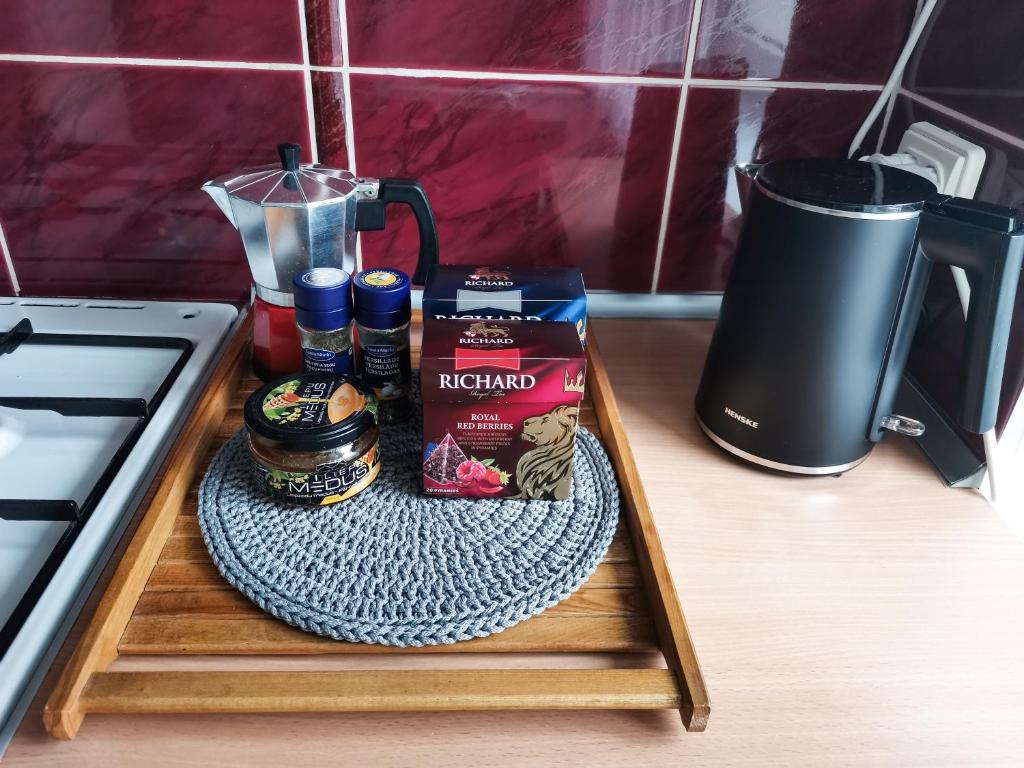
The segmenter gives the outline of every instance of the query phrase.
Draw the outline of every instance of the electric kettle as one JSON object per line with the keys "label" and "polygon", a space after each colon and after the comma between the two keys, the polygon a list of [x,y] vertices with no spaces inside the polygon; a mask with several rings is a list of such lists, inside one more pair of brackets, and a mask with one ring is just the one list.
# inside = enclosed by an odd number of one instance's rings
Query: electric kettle
{"label": "electric kettle", "polygon": [[963,267],[972,287],[963,360],[950,362],[951,375],[959,375],[961,392],[958,421],[965,430],[980,434],[995,425],[1012,312],[1024,251],[1024,218],[1015,210],[937,194],[931,182],[906,171],[872,162],[797,158],[748,167],[751,183],[744,226],[696,397],[698,424],[713,442],[736,456],[772,469],[804,474],[837,474],[859,465],[887,431],[916,435],[924,431],[921,423],[892,412],[933,263]]}
{"label": "electric kettle", "polygon": [[240,233],[254,283],[253,330],[253,362],[256,373],[265,378],[302,370],[303,359],[295,322],[292,277],[313,267],[333,267],[354,273],[356,231],[385,229],[385,206],[396,202],[410,206],[418,224],[420,240],[419,259],[412,282],[423,284],[430,267],[438,263],[438,236],[433,212],[421,183],[409,179],[356,177],[352,173],[315,164],[299,164],[300,145],[288,143],[277,146],[281,164],[248,169],[207,181],[202,187]]}

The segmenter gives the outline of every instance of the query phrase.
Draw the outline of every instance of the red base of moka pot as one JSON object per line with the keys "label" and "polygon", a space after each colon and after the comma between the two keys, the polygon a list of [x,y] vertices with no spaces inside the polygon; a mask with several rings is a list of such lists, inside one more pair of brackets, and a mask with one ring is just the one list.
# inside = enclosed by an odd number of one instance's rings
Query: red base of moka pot
{"label": "red base of moka pot", "polygon": [[303,370],[303,356],[296,324],[294,307],[277,306],[255,296],[253,307],[253,370],[259,377],[266,380]]}

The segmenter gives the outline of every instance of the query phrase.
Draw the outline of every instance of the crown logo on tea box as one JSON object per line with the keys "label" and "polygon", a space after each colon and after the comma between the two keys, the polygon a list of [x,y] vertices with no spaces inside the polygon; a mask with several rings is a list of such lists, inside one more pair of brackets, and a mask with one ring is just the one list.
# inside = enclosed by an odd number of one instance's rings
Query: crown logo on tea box
{"label": "crown logo on tea box", "polygon": [[567,393],[570,392],[584,393],[584,372],[582,371],[578,372],[574,378],[570,379],[570,375],[568,369],[564,369],[564,378],[563,391]]}
{"label": "crown logo on tea box", "polygon": [[502,326],[492,324],[483,321],[470,324],[469,328],[463,334],[470,338],[480,337],[489,338],[503,338],[508,336],[508,329]]}
{"label": "crown logo on tea box", "polygon": [[506,270],[499,270],[488,267],[477,267],[468,279],[472,280],[507,281],[510,279],[510,272]]}

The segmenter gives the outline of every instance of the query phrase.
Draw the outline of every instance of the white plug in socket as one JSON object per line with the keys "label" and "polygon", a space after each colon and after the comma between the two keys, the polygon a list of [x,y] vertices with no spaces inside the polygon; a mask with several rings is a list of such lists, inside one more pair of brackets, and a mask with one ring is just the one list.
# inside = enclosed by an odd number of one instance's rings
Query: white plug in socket
{"label": "white plug in socket", "polygon": [[974,197],[986,159],[986,154],[983,148],[928,122],[916,122],[908,128],[899,145],[898,152],[912,156],[918,164],[932,168],[936,174],[938,192],[969,199]]}

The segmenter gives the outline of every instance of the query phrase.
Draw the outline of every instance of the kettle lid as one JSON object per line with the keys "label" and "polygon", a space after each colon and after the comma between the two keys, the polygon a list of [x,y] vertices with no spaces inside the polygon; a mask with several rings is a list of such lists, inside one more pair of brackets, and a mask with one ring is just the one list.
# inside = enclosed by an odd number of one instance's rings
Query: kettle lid
{"label": "kettle lid", "polygon": [[926,200],[936,195],[936,187],[925,178],[901,169],[868,161],[816,158],[779,160],[767,163],[758,170],[755,181],[761,188],[791,201],[828,209],[862,213],[904,213],[922,210]]}
{"label": "kettle lid", "polygon": [[352,195],[357,189],[358,179],[348,171],[332,169],[318,164],[299,164],[298,159],[300,148],[295,144],[283,144],[278,146],[281,163],[252,168],[217,179],[213,182],[222,186],[230,197],[263,206],[282,207],[302,207],[339,201]]}

